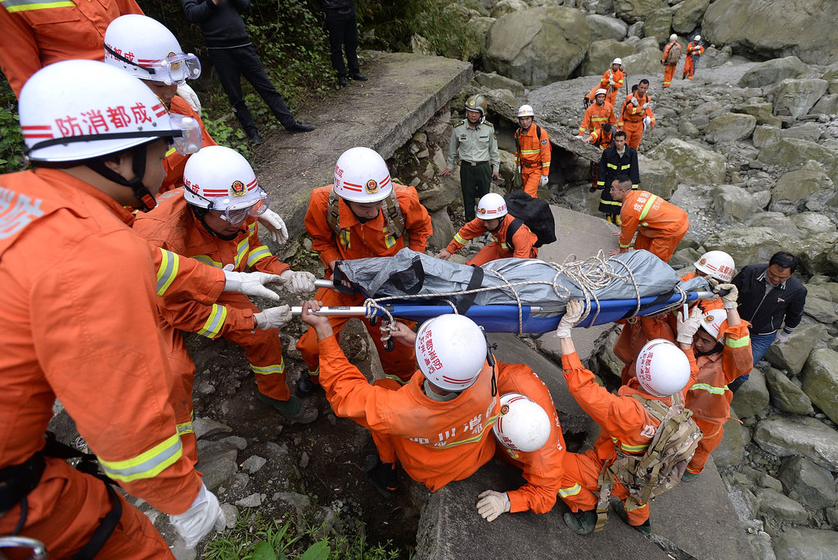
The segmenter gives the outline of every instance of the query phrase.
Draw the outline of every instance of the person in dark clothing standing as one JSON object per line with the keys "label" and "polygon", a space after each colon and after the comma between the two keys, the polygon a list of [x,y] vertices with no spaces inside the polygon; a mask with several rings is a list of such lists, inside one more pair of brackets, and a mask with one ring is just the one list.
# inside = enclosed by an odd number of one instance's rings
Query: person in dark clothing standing
{"label": "person in dark clothing standing", "polygon": [[[767,264],[757,264],[745,266],[731,281],[739,289],[738,310],[741,317],[750,323],[750,335],[754,366],[760,361],[775,340],[782,344],[789,340],[790,336],[801,320],[808,290],[793,274],[798,264],[798,259],[790,253],[781,251],[774,254]],[[749,376],[739,376],[729,387],[735,391]]]}
{"label": "person in dark clothing standing", "polygon": [[[325,20],[329,35],[329,42],[331,63],[338,76],[338,82],[341,87],[346,87],[350,85],[349,78],[358,81],[368,81],[367,77],[360,73],[360,68],[357,55],[358,39],[357,16],[353,0],[320,0],[325,12]],[[347,75],[347,65],[344,64],[343,51],[345,52],[349,70]]]}
{"label": "person in dark clothing standing", "polygon": [[200,25],[207,45],[209,58],[218,73],[219,79],[231,103],[233,110],[252,144],[258,145],[262,142],[252,115],[244,102],[241,84],[242,75],[250,82],[285,129],[291,133],[314,131],[314,125],[301,123],[294,118],[281,95],[275,89],[247,34],[245,24],[240,13],[250,11],[251,0],[181,0],[187,19]]}
{"label": "person in dark clothing standing", "polygon": [[612,182],[619,176],[626,176],[631,180],[633,190],[638,190],[640,182],[638,158],[636,150],[626,145],[626,134],[623,130],[613,134],[613,144],[603,151],[599,165],[597,184],[597,189],[602,190],[599,211],[604,213],[607,221],[620,225],[620,214],[622,207],[622,202],[613,199],[610,192]]}

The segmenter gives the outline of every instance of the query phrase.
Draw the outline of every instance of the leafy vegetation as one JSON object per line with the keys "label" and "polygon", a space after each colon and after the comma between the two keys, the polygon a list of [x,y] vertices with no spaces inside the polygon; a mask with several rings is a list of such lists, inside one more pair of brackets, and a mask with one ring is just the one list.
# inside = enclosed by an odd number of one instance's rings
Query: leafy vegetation
{"label": "leafy vegetation", "polygon": [[17,109],[17,100],[4,76],[0,75],[0,172],[7,173],[18,171],[25,167],[25,159],[23,155],[23,139],[19,124]]}

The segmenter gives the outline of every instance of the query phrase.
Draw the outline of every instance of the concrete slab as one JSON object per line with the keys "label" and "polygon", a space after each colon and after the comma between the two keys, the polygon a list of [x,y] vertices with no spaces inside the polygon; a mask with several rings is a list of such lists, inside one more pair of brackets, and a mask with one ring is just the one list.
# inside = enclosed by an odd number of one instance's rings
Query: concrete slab
{"label": "concrete slab", "polygon": [[304,110],[297,115],[299,119],[317,125],[316,130],[310,133],[291,135],[283,132],[272,134],[262,147],[256,149],[253,158],[260,184],[269,192],[272,207],[284,218],[292,238],[302,233],[305,210],[311,189],[332,183],[335,163],[342,152],[354,146],[365,146],[377,150],[386,160],[472,79],[473,71],[471,63],[439,57],[431,57],[407,53],[368,52],[364,66],[365,72],[370,78],[368,82],[356,82],[330,97],[328,102],[318,104],[317,114],[306,115]]}

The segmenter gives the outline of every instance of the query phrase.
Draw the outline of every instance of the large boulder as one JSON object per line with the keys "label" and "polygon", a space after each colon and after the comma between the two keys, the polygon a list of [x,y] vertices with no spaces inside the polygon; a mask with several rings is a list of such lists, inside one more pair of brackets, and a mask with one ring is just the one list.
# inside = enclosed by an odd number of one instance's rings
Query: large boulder
{"label": "large boulder", "polygon": [[634,23],[645,20],[649,14],[661,8],[667,7],[669,4],[667,0],[614,0],[614,6],[616,14],[619,18],[630,23]]}
{"label": "large boulder", "polygon": [[498,18],[506,14],[529,10],[529,5],[523,0],[500,0],[492,9],[490,13],[492,18]]}
{"label": "large boulder", "polygon": [[834,0],[788,0],[781,2],[773,0],[716,0],[707,8],[702,21],[702,34],[709,43],[731,45],[736,52],[751,56],[756,59],[764,59],[795,55],[808,64],[828,64],[838,61],[838,10],[834,9]]}
{"label": "large boulder", "polygon": [[750,98],[744,103],[731,107],[732,113],[742,113],[755,117],[758,125],[770,125],[776,127],[781,126],[781,120],[773,115],[773,105],[760,97]]}
{"label": "large boulder", "polygon": [[811,141],[793,138],[782,138],[778,141],[769,143],[760,150],[757,161],[769,165],[774,165],[791,169],[800,166],[811,160],[818,162],[823,166],[826,173],[833,181],[838,180],[838,154],[826,147]]}
{"label": "large boulder", "polygon": [[[838,401],[836,397],[838,393],[838,353],[828,348],[820,348],[812,351],[802,373],[803,384],[802,389],[810,398],[815,406],[819,408],[834,422],[838,422]],[[838,470],[837,468],[831,466],[831,470]],[[838,440],[838,433],[835,438]]]}
{"label": "large boulder", "polygon": [[781,493],[769,488],[759,488],[756,492],[756,496],[759,503],[759,513],[791,523],[796,524],[800,524],[805,523],[808,519],[809,515],[805,508],[799,503]]}
{"label": "large boulder", "polygon": [[731,110],[731,104],[719,100],[713,99],[713,100],[703,103],[694,108],[688,115],[691,122],[697,127],[702,130],[708,125],[711,120],[726,114]]}
{"label": "large boulder", "polygon": [[[670,35],[673,11],[673,9],[666,7],[657,10],[646,18],[643,24],[643,35],[648,38],[652,37],[656,38],[658,47],[663,47],[668,41]],[[685,52],[686,42],[682,45],[682,52]]]}
{"label": "large boulder", "polygon": [[750,442],[750,431],[736,418],[730,418],[724,425],[722,442],[712,451],[713,460],[718,468],[733,467],[739,466],[743,462],[745,446]]}
{"label": "large boulder", "polygon": [[766,379],[769,390],[772,405],[784,412],[807,415],[814,412],[810,399],[797,385],[780,371],[770,367],[766,375]]}
{"label": "large boulder", "polygon": [[838,550],[838,532],[829,530],[820,530],[804,528],[792,528],[780,533],[776,538],[774,546],[774,552],[777,560],[823,560],[834,559]]}
{"label": "large boulder", "polygon": [[726,170],[726,159],[722,154],[706,150],[698,145],[687,142],[674,137],[668,137],[648,153],[649,158],[668,161],[675,167],[677,177],[680,183],[708,185],[706,184],[719,184],[724,182]]}
{"label": "large boulder", "polygon": [[474,78],[476,82],[490,90],[501,89],[505,89],[511,92],[517,97],[523,97],[525,93],[525,88],[521,83],[501,75],[494,72],[490,73],[476,72]]}
{"label": "large boulder", "polygon": [[784,460],[780,468],[778,476],[783,485],[785,493],[791,497],[816,510],[835,505],[838,496],[834,479],[831,472],[802,457],[792,457]]}
{"label": "large boulder", "polygon": [[772,344],[764,358],[775,367],[797,375],[801,372],[815,344],[823,335],[826,331],[825,325],[811,323],[799,325],[792,334],[790,340],[784,344]]}
{"label": "large boulder", "polygon": [[758,193],[754,195],[742,188],[734,185],[719,185],[714,190],[713,196],[714,208],[716,214],[719,218],[732,217],[741,222],[745,222],[753,215],[761,210],[762,206],[761,198]]}
{"label": "large boulder", "polygon": [[453,224],[448,214],[447,208],[443,208],[429,213],[432,221],[433,232],[432,236],[428,239],[428,246],[440,250],[446,247],[453,238],[456,233],[456,229]]}
{"label": "large boulder", "polygon": [[828,87],[828,82],[821,79],[788,79],[782,81],[774,91],[773,113],[778,116],[790,116],[796,119],[808,113],[826,92]]}
{"label": "large boulder", "polygon": [[506,14],[496,20],[487,34],[487,46],[484,55],[484,63],[488,71],[494,71],[520,82],[527,86],[543,85],[566,79],[581,63],[589,43],[591,34],[582,11],[563,7],[538,8]]}
{"label": "large boulder", "polygon": [[590,14],[586,16],[586,21],[591,31],[591,40],[594,41],[609,39],[613,39],[617,41],[621,41],[627,36],[628,26],[625,22],[616,18],[595,14]]}
{"label": "large boulder", "polygon": [[756,126],[757,122],[756,117],[747,114],[727,113],[713,119],[708,123],[704,130],[705,140],[711,143],[727,142],[743,140],[751,136]]}
{"label": "large boulder", "polygon": [[[833,233],[821,233],[805,237],[800,240],[800,251],[798,255],[802,269],[808,274],[835,274],[838,270],[838,265],[834,262],[832,254],[838,247],[838,234]],[[833,306],[824,304],[820,306],[824,322],[831,323],[835,320],[836,315]]]}
{"label": "large boulder", "polygon": [[820,98],[820,99],[809,112],[809,114],[816,115],[833,115],[838,114],[838,93],[830,93]]}
{"label": "large boulder", "polygon": [[739,418],[747,418],[755,415],[763,410],[770,403],[770,395],[767,388],[764,375],[759,369],[753,369],[750,373],[747,381],[737,390],[731,403],[731,407]]}
{"label": "large boulder", "polygon": [[601,76],[606,70],[610,68],[611,62],[617,57],[623,58],[628,56],[634,54],[635,50],[634,46],[628,43],[620,42],[614,39],[610,39],[601,40],[592,42],[588,48],[587,53],[581,67],[581,75],[585,76],[594,75]]}
{"label": "large boulder", "polygon": [[639,171],[641,179],[641,188],[652,193],[660,196],[668,200],[676,190],[678,182],[674,166],[667,161],[651,159],[642,154],[638,154]]}
{"label": "large boulder", "polygon": [[814,122],[807,122],[803,123],[794,123],[794,125],[788,128],[784,128],[780,130],[780,136],[783,138],[797,138],[817,142],[822,135],[822,133],[818,124]]}
{"label": "large boulder", "polygon": [[827,201],[834,196],[834,183],[826,174],[820,165],[810,161],[800,169],[784,174],[777,182],[772,190],[771,210],[791,214],[805,208],[811,211],[822,209]]}
{"label": "large boulder", "polygon": [[769,227],[781,233],[795,237],[800,237],[800,231],[791,218],[779,212],[759,212],[746,221],[746,225],[753,227]]}
{"label": "large boulder", "polygon": [[796,213],[790,216],[791,221],[794,223],[802,235],[813,235],[821,233],[831,233],[836,231],[836,226],[828,217],[818,212],[813,211],[811,212],[804,212]]}
{"label": "large boulder", "polygon": [[672,19],[672,29],[677,33],[688,34],[698,27],[711,0],[685,0],[676,10]]}
{"label": "large boulder", "polygon": [[758,422],[754,431],[754,441],[765,451],[780,457],[801,456],[806,457],[816,464],[832,471],[838,470],[838,432],[815,418],[800,416],[789,416],[781,418],[773,417]]}
{"label": "large boulder", "polygon": [[756,65],[747,71],[740,79],[737,85],[740,87],[750,87],[759,88],[779,82],[785,79],[792,79],[797,78],[809,71],[808,66],[795,56],[790,56],[786,57],[773,59]]}
{"label": "large boulder", "polygon": [[638,53],[623,58],[623,67],[629,76],[638,76],[641,74],[656,74],[660,72],[661,66],[660,62],[662,55],[662,51],[655,47],[650,47],[639,51]]}
{"label": "large boulder", "polygon": [[703,244],[706,250],[723,250],[732,256],[738,268],[751,264],[766,263],[779,247],[794,254],[798,254],[802,248],[800,241],[790,236],[779,233],[769,228],[759,227],[737,227],[718,232],[712,233],[705,238]]}

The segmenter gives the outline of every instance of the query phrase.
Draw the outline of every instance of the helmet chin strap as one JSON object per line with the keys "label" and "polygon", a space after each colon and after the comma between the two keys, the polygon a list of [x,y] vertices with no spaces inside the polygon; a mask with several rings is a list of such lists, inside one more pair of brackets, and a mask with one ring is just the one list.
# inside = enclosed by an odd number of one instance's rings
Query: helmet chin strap
{"label": "helmet chin strap", "polygon": [[208,209],[197,207],[190,204],[189,206],[195,216],[206,230],[210,234],[224,241],[232,241],[244,230],[240,229],[238,230],[233,235],[225,235],[215,231],[206,223],[205,218],[208,212]]}
{"label": "helmet chin strap", "polygon": [[132,170],[135,177],[129,180],[110,168],[106,166],[102,159],[97,159],[86,163],[87,167],[106,179],[121,185],[131,188],[134,195],[141,202],[143,206],[142,210],[147,211],[156,207],[156,201],[142,181],[145,173],[146,164],[147,142],[131,149],[132,159]]}

